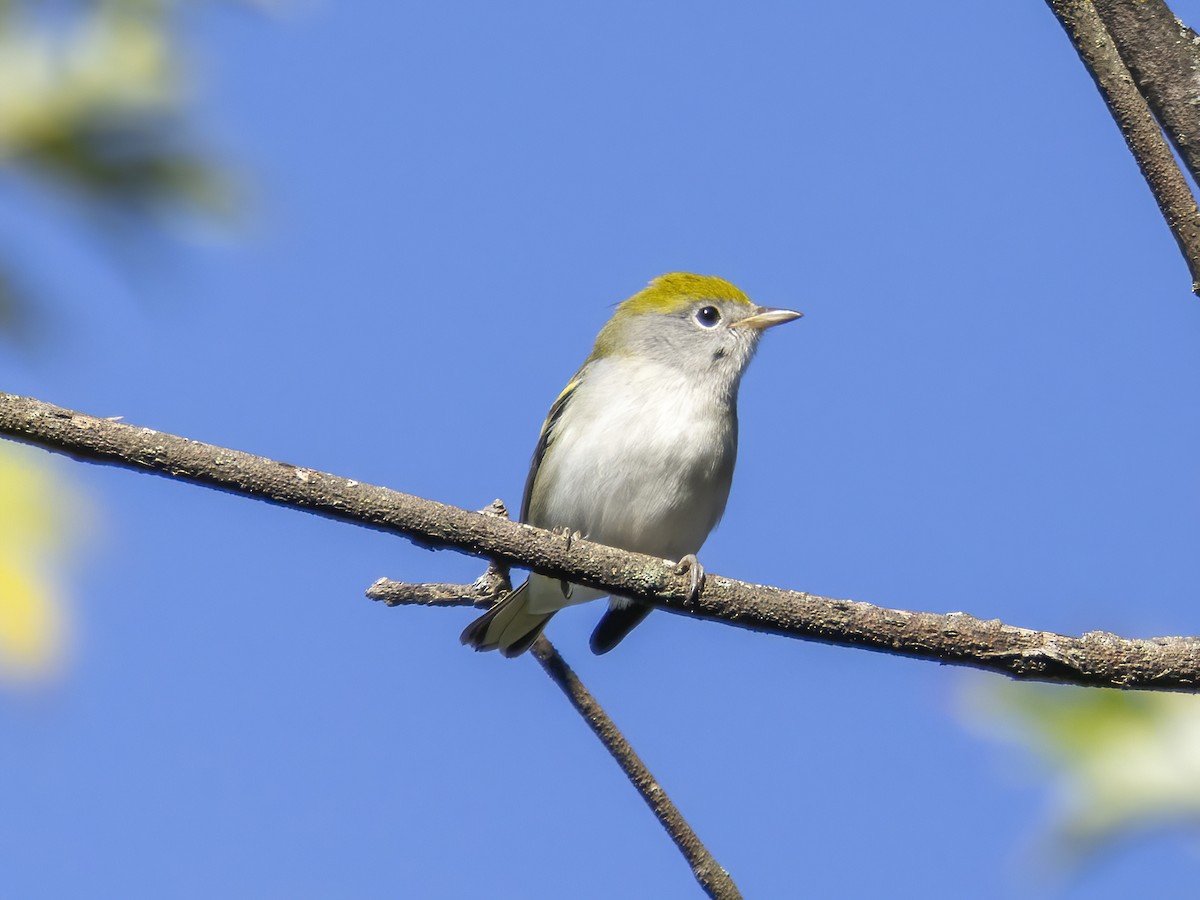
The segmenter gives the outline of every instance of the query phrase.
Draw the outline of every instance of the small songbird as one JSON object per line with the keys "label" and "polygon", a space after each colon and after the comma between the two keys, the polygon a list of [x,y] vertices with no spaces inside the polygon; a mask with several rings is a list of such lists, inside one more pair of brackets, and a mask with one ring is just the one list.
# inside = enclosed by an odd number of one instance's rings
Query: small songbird
{"label": "small songbird", "polygon": [[[599,334],[590,356],[551,406],[536,446],[524,491],[520,520],[538,527],[579,532],[590,541],[674,560],[691,570],[693,593],[704,576],[695,555],[723,514],[729,494],[737,448],[737,400],[739,385],[764,330],[800,317],[801,312],[755,306],[743,292],[722,278],[673,272],[660,277],[621,304]],[[532,645],[550,618],[561,608],[605,596],[603,592],[533,573],[524,584],[465,628],[460,640],[478,650],[499,649],[504,656],[519,656]],[[613,648],[651,611],[651,605],[614,596],[589,641],[597,655]]]}

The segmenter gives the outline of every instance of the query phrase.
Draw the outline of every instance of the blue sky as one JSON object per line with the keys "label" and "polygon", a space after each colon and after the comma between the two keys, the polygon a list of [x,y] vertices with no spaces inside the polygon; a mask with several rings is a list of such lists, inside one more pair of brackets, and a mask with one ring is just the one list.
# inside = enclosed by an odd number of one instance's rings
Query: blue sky
{"label": "blue sky", "polygon": [[[761,303],[803,309],[804,320],[768,335],[741,389],[741,456],[726,517],[700,556],[710,572],[896,607],[970,613],[1068,634],[1097,629],[1138,636],[1194,632],[1200,487],[1197,471],[1200,309],[1173,241],[1092,84],[1045,4],[548,4],[315,5],[275,18],[222,7],[189,15],[202,124],[252,189],[256,210],[241,234],[181,248],[135,280],[26,197],[0,217],[55,301],[56,339],[37,354],[0,359],[4,390],[478,509],[498,496],[516,507],[540,421],[616,303],[665,270],[721,274]],[[683,860],[602,749],[533,662],[467,653],[456,640],[471,611],[386,610],[361,596],[376,577],[471,581],[480,563],[386,536],[151,477],[58,461],[59,470],[90,497],[93,519],[73,581],[74,651],[61,681],[32,695],[1,697],[0,892],[7,896],[697,897]],[[601,609],[590,604],[559,615],[548,632],[748,897],[916,895],[1115,897],[1195,885],[1195,838],[1165,833],[1119,845],[1067,881],[1037,881],[1030,860],[1051,812],[1048,781],[1028,756],[964,726],[980,677],[926,663],[773,638],[658,613],[610,656],[592,658],[585,641]]]}

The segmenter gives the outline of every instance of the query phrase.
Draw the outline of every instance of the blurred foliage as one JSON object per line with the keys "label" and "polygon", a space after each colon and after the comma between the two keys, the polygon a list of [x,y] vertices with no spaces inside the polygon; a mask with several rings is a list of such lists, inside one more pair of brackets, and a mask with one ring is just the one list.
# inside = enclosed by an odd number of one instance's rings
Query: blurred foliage
{"label": "blurred foliage", "polygon": [[125,209],[131,206],[170,204],[202,208],[218,204],[221,182],[214,169],[188,146],[178,48],[174,46],[164,3],[151,0],[120,0],[72,5],[76,12],[69,17],[47,13],[54,4],[17,4],[10,1],[0,5],[0,148],[5,164],[25,167],[57,186],[75,190],[85,199]]}
{"label": "blurred foliage", "polygon": [[[106,238],[113,223],[146,235],[163,224],[165,214],[180,213],[210,217],[231,213],[233,196],[229,182],[200,149],[190,124],[184,50],[173,29],[183,4],[166,0],[0,0],[0,176],[29,183],[64,201],[59,205],[90,220]],[[0,681],[43,676],[53,671],[63,655],[63,620],[59,587],[53,577],[65,569],[65,511],[79,508],[80,500],[56,482],[41,457],[10,444],[0,446]],[[35,317],[36,300],[11,248],[0,247],[0,335],[23,344]]]}
{"label": "blurred foliage", "polygon": [[56,671],[64,653],[64,632],[59,579],[64,568],[65,551],[72,531],[67,522],[77,523],[81,520],[78,494],[62,486],[58,476],[43,465],[42,453],[15,445],[0,445],[0,679],[10,680],[42,678]]}
{"label": "blurred foliage", "polygon": [[[219,218],[232,212],[234,196],[230,182],[200,149],[190,124],[184,52],[173,28],[180,4],[162,0],[0,0],[0,172],[33,183],[67,200],[70,208],[99,219],[103,230],[114,220],[135,228],[155,230],[171,212]],[[33,299],[0,247],[0,332],[15,337],[33,312]]]}
{"label": "blurred foliage", "polygon": [[1139,833],[1180,826],[1200,830],[1200,698],[1194,695],[1088,689],[1060,686],[1023,684],[991,680],[972,696],[972,714],[986,731],[999,734],[1032,750],[1050,769],[1056,780],[1055,806],[1044,862],[1057,867],[1078,865],[1114,841]]}

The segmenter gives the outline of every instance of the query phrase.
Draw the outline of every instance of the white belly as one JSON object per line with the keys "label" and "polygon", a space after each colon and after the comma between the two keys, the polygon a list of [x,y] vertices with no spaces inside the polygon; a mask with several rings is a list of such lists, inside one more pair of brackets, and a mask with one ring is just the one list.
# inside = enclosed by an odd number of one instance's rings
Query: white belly
{"label": "white belly", "polygon": [[[697,552],[724,512],[736,454],[736,413],[726,401],[695,390],[673,368],[642,363],[635,368],[620,359],[595,362],[584,384],[577,388],[551,434],[551,442],[535,480],[529,508],[529,523],[548,528],[570,527],[597,542],[671,559]],[[538,605],[553,604],[552,609],[602,595],[575,587],[570,598],[564,597],[558,583],[552,592],[539,590]]]}

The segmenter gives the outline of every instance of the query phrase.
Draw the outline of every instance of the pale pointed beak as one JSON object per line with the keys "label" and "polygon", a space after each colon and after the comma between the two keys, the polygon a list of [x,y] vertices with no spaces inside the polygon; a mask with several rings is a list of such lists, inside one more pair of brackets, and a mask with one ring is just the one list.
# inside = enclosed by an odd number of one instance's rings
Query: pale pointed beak
{"label": "pale pointed beak", "polygon": [[734,323],[731,327],[740,328],[747,328],[760,331],[800,318],[803,314],[792,310],[762,307],[758,307],[753,315]]}

